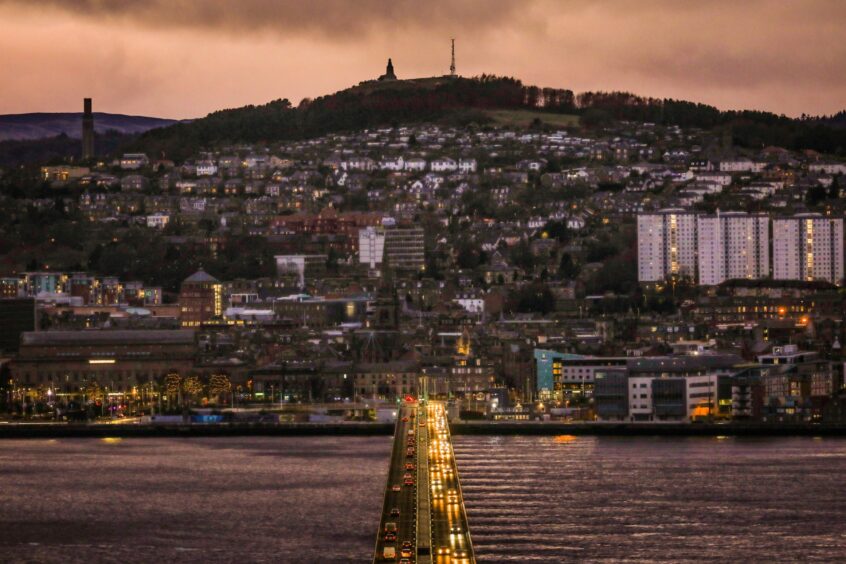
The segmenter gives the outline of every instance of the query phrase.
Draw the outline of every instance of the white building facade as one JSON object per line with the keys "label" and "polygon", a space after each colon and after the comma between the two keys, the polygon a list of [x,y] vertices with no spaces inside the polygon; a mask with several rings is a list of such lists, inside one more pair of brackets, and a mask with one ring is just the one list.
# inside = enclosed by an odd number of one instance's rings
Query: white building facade
{"label": "white building facade", "polygon": [[639,214],[637,218],[638,258],[638,281],[643,282],[658,282],[670,276],[696,276],[697,219],[694,213],[678,209],[668,209],[653,213]]}
{"label": "white building facade", "polygon": [[359,230],[359,263],[368,265],[370,269],[375,269],[377,265],[381,264],[384,256],[385,237],[385,230],[373,227],[369,227]]}
{"label": "white building facade", "polygon": [[825,217],[819,214],[800,214],[790,218],[782,218],[773,220],[773,277],[777,280],[820,280],[839,285],[843,282],[844,274],[843,234],[843,219]]}
{"label": "white building facade", "polygon": [[733,212],[721,214],[717,212],[715,216],[697,216],[697,249],[699,285],[717,285],[729,279],[755,279],[767,277],[770,271],[769,250],[769,217],[763,213],[750,215],[742,212]]}

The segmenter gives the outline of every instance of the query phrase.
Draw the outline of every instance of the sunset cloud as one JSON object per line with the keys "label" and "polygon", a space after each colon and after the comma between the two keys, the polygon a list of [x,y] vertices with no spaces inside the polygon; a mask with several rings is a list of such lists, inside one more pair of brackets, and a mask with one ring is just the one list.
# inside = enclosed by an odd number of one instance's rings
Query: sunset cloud
{"label": "sunset cloud", "polygon": [[757,108],[794,115],[832,113],[846,107],[846,42],[841,40],[846,19],[846,3],[835,0],[780,1],[764,0],[691,2],[658,0],[457,0],[445,1],[319,0],[283,2],[270,0],[40,0],[0,0],[0,69],[3,79],[0,113],[78,110],[82,96],[94,96],[97,110],[176,117],[195,117],[216,109],[286,97],[294,101],[339,90],[382,73],[386,59],[392,57],[400,78],[445,74],[449,66],[449,37],[457,37],[458,71],[465,76],[492,73],[518,77],[527,83],[578,90],[626,90],[649,96],[683,98],[729,108]]}

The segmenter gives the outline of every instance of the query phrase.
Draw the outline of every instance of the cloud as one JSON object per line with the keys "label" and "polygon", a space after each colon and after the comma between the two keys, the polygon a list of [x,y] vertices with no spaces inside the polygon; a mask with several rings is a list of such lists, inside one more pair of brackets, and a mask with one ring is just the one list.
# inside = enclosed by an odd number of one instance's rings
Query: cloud
{"label": "cloud", "polygon": [[627,90],[646,96],[683,98],[729,108],[755,108],[791,114],[830,113],[843,109],[846,91],[846,42],[842,41],[846,0],[743,0],[396,0],[0,0],[0,75],[4,76],[0,112],[77,108],[80,96],[94,95],[102,109],[179,117],[194,117],[216,109],[286,97],[295,101],[332,92],[380,74],[390,55],[401,78],[444,74],[449,66],[449,37],[456,37],[459,74],[495,73],[518,77],[526,83],[577,90]]}
{"label": "cloud", "polygon": [[[512,0],[468,0],[446,1],[394,0],[171,0],[38,0],[38,11],[57,10],[73,16],[116,21],[127,21],[151,27],[177,27],[241,33],[256,31],[299,35],[316,33],[330,39],[349,40],[365,34],[416,29],[460,27],[468,31],[486,30],[519,20],[529,4]],[[34,4],[29,0],[0,0],[0,4],[31,8]]]}

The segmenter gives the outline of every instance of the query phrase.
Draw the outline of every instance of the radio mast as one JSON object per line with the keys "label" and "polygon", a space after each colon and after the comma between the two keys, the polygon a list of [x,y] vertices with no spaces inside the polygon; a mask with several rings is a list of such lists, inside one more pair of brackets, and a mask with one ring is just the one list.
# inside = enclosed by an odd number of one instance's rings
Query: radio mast
{"label": "radio mast", "polygon": [[455,40],[453,37],[451,40],[452,45],[451,54],[450,77],[456,77],[455,52]]}

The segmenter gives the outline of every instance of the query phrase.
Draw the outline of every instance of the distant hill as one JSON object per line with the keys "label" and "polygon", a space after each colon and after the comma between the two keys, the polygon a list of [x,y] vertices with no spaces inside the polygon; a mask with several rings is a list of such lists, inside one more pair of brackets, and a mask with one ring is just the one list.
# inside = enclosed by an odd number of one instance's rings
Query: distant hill
{"label": "distant hill", "polygon": [[312,100],[304,99],[296,108],[286,99],[276,100],[264,105],[223,110],[186,124],[178,124],[144,133],[133,145],[135,149],[152,154],[165,154],[174,159],[185,158],[200,148],[225,143],[248,142],[270,142],[308,138],[335,132],[356,131],[364,128],[445,121],[459,124],[495,122],[486,112],[493,110],[537,109],[538,92],[544,94],[544,113],[570,113],[573,109],[573,93],[568,90],[531,88],[512,78],[484,76],[474,78],[444,77],[379,82],[367,81],[348,89]]}
{"label": "distant hill", "polygon": [[[30,140],[52,138],[64,134],[72,138],[81,138],[81,129],[82,113],[28,113],[24,114],[14,114],[0,115],[0,141],[11,140]],[[95,133],[104,133],[111,130],[123,134],[139,134],[154,128],[162,127],[174,124],[177,120],[140,116],[94,112]]]}
{"label": "distant hill", "polygon": [[[846,129],[842,112],[830,117],[804,117],[797,119],[761,111],[721,111],[713,106],[680,100],[649,98],[625,92],[586,92],[575,95],[572,90],[529,86],[514,78],[485,75],[473,78],[442,77],[389,81],[367,81],[353,87],[295,105],[283,98],[264,104],[216,111],[201,119],[175,123],[171,120],[95,113],[97,131],[114,130],[123,134],[109,133],[113,138],[96,143],[99,155],[131,150],[181,161],[203,149],[238,143],[269,143],[310,138],[332,133],[348,132],[377,127],[431,123],[454,125],[506,125],[511,127],[600,128],[621,120],[710,129],[739,146],[757,150],[771,144],[793,150],[808,149],[846,157]],[[37,161],[39,157],[60,159],[78,156],[78,142],[57,133],[80,136],[81,114],[30,114],[26,116],[0,116],[0,165]],[[38,133],[39,118],[43,124],[52,123],[53,137],[40,141],[2,141],[13,127],[22,135],[49,135],[46,124]]]}
{"label": "distant hill", "polygon": [[528,121],[555,127],[577,127],[596,128],[621,120],[720,130],[738,146],[757,150],[771,144],[791,149],[813,149],[823,153],[846,155],[846,128],[838,127],[842,114],[829,118],[795,118],[758,111],[721,111],[713,106],[680,100],[648,98],[625,92],[586,92],[576,95],[570,90],[528,86],[513,78],[483,75],[475,78],[445,77],[378,82],[368,81],[348,89],[312,100],[305,99],[296,108],[285,98],[266,104],[219,111],[197,120],[148,131],[132,142],[132,148],[152,154],[165,154],[176,160],[186,158],[201,148],[236,142],[274,142],[307,138],[335,132],[346,132],[375,127],[434,122],[462,125],[471,123],[521,126]]}

